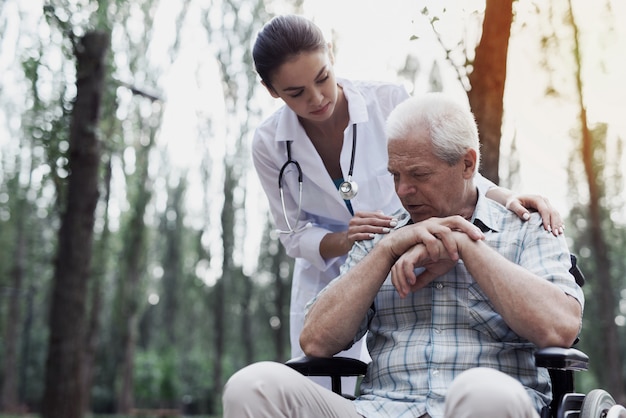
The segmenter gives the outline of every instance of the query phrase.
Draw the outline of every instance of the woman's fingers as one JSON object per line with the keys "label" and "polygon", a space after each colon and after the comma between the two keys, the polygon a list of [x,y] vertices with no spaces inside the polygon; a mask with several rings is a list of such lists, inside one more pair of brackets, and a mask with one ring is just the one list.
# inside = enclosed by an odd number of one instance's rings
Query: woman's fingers
{"label": "woman's fingers", "polygon": [[563,221],[558,210],[552,206],[547,198],[539,195],[513,195],[508,201],[506,207],[518,215],[522,219],[527,221],[530,217],[529,210],[538,211],[541,217],[543,225],[546,230],[557,236],[563,233],[564,229]]}
{"label": "woman's fingers", "polygon": [[365,240],[374,238],[378,234],[388,234],[397,224],[397,220],[391,216],[385,215],[381,212],[356,212],[353,218],[350,220],[348,228],[348,237],[353,241]]}

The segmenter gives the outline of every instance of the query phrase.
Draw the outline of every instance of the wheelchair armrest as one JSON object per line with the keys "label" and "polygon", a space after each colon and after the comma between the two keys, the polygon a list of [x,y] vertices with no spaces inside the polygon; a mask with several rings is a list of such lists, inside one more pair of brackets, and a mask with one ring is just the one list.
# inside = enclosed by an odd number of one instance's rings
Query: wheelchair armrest
{"label": "wheelchair armrest", "polygon": [[365,375],[368,365],[360,360],[346,357],[332,357],[328,358],[303,356],[286,361],[286,365],[306,376],[326,376],[331,378],[331,387],[332,391],[349,399],[355,399],[351,394],[343,394],[341,384],[341,377],[354,376],[361,376]]}
{"label": "wheelchair armrest", "polygon": [[589,357],[584,353],[579,350],[573,348],[547,347],[536,351],[535,356],[536,366],[551,369],[570,370],[579,371],[588,369]]}
{"label": "wheelchair armrest", "polygon": [[288,360],[285,364],[289,366],[304,375],[309,376],[363,376],[367,369],[367,364],[357,359],[342,357],[329,357],[331,358],[304,356]]}

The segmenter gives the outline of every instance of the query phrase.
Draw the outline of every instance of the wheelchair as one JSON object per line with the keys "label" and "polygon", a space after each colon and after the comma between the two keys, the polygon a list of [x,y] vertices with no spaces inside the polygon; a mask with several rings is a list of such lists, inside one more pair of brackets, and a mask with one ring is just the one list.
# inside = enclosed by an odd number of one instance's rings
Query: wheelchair
{"label": "wheelchair", "polygon": [[[536,366],[546,368],[550,374],[553,398],[551,404],[544,407],[540,414],[541,418],[626,418],[626,407],[618,405],[609,393],[601,389],[593,389],[588,394],[576,393],[574,389],[574,372],[588,370],[589,359],[586,354],[575,348],[548,347],[536,351],[535,356]],[[306,376],[321,376],[330,377],[332,391],[349,399],[355,399],[351,394],[342,394],[341,377],[352,376],[361,377],[365,375],[367,368],[367,364],[357,359],[342,357],[323,358],[303,356],[287,361],[285,364]],[[585,281],[584,275],[578,266],[576,256],[571,254],[572,265],[570,272],[575,278],[578,285],[582,287]]]}

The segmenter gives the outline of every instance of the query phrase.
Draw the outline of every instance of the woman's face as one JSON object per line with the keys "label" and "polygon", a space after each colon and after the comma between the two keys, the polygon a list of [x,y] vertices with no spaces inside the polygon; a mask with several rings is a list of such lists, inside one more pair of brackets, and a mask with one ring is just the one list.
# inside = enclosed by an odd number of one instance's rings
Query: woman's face
{"label": "woman's face", "polygon": [[268,89],[273,97],[280,98],[300,117],[312,121],[320,122],[328,119],[334,112],[339,92],[332,65],[332,54],[324,49],[310,52],[303,52],[281,65],[274,74],[271,80],[272,88]]}

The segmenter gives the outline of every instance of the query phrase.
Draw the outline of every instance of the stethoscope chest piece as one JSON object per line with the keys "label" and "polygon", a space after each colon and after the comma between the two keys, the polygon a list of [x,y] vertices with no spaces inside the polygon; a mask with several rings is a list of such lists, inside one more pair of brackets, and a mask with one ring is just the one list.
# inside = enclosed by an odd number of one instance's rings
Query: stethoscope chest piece
{"label": "stethoscope chest piece", "polygon": [[358,189],[358,184],[350,179],[349,177],[348,180],[341,183],[339,187],[339,192],[341,196],[344,200],[349,200],[353,198],[357,195]]}
{"label": "stethoscope chest piece", "polygon": [[354,161],[355,161],[357,125],[353,123],[353,132],[352,151],[349,171],[348,175],[347,180],[343,181],[339,186],[339,193],[341,197],[345,200],[350,200],[356,196],[358,191],[358,186],[356,182],[352,180],[352,175],[354,167]]}

